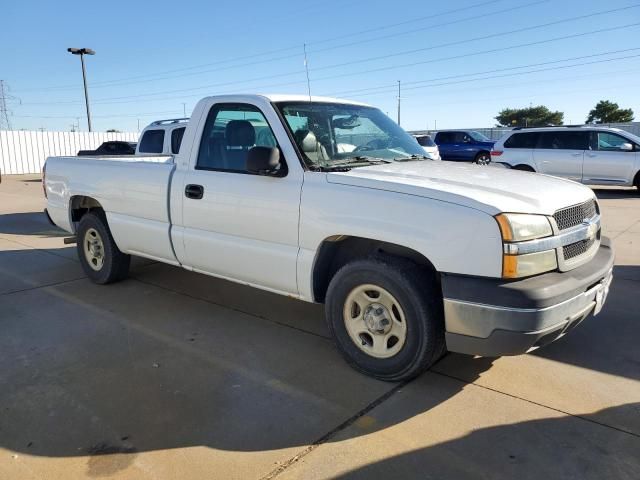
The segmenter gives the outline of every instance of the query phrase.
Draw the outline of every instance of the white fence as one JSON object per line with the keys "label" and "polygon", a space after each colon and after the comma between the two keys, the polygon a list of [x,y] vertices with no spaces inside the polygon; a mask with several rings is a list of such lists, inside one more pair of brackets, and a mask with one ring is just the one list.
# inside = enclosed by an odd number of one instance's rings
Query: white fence
{"label": "white fence", "polygon": [[45,160],[50,156],[57,156],[76,155],[79,150],[88,150],[95,149],[105,141],[112,140],[137,141],[139,133],[133,132],[117,133],[95,132],[63,132],[31,131],[0,131],[0,174],[15,174],[40,173]]}

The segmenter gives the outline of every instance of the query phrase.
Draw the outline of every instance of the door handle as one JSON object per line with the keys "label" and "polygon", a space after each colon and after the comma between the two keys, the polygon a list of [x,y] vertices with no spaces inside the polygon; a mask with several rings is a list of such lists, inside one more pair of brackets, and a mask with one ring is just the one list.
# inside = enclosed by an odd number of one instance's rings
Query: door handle
{"label": "door handle", "polygon": [[571,156],[576,157],[582,156],[584,154],[582,153],[572,153]]}
{"label": "door handle", "polygon": [[204,194],[204,189],[202,185],[192,184],[188,184],[185,188],[185,195],[187,198],[194,199],[202,199]]}
{"label": "door handle", "polygon": [[591,153],[586,155],[591,158],[592,158],[597,156],[597,154],[596,154]]}

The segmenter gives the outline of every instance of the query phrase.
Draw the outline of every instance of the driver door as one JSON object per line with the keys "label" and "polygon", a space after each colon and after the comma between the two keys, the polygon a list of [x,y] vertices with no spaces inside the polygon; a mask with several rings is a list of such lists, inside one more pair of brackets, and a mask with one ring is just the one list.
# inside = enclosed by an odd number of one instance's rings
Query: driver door
{"label": "driver door", "polygon": [[[275,146],[279,144],[265,115],[257,106],[242,103],[213,104],[209,110],[199,143],[194,144],[195,161],[182,178],[182,237],[184,248],[182,262],[187,268],[284,293],[297,295],[296,262],[298,251],[298,225],[302,175],[298,169],[287,170],[284,176],[265,176],[248,173],[245,167],[248,151],[255,146]],[[281,161],[286,169],[286,161],[282,153]]]}

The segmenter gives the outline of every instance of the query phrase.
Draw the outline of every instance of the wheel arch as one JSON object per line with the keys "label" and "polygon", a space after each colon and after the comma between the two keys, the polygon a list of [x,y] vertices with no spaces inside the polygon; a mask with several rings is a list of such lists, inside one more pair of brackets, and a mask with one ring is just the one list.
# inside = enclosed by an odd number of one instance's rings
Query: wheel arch
{"label": "wheel arch", "polygon": [[69,214],[70,224],[73,228],[73,232],[76,233],[78,223],[85,214],[91,211],[97,211],[104,214],[104,209],[99,201],[92,197],[84,195],[75,195],[70,198],[69,205]]}
{"label": "wheel arch", "polygon": [[513,169],[517,170],[533,172],[535,173],[536,171],[532,166],[528,164],[524,164],[520,163],[512,167]]}
{"label": "wheel arch", "polygon": [[317,250],[312,271],[312,289],[313,301],[323,304],[330,281],[338,270],[351,260],[378,255],[400,258],[410,261],[432,272],[437,273],[435,266],[427,257],[413,249],[400,245],[375,239],[346,235],[334,235],[324,239]]}

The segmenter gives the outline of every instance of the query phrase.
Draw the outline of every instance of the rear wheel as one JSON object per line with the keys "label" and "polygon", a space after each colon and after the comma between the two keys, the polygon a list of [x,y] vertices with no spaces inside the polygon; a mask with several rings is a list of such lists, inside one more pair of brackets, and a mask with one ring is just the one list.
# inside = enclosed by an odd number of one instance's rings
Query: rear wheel
{"label": "rear wheel", "polygon": [[479,152],[476,156],[474,160],[474,163],[481,165],[487,165],[487,164],[491,163],[491,157],[489,152]]}
{"label": "rear wheel", "polygon": [[338,349],[350,365],[361,372],[383,380],[396,381],[410,379],[430,367],[444,352],[444,328],[441,296],[433,274],[410,262],[392,258],[376,258],[352,261],[340,269],[331,280],[327,294],[325,310],[328,325]]}
{"label": "rear wheel", "polygon": [[79,258],[85,274],[95,283],[106,284],[121,280],[127,277],[130,263],[130,256],[123,253],[117,247],[106,222],[106,218],[102,212],[98,213],[90,212],[81,218],[77,231],[77,249]]}
{"label": "rear wheel", "polygon": [[640,170],[636,175],[634,180],[634,184],[637,189],[639,189],[638,190],[640,194]]}

